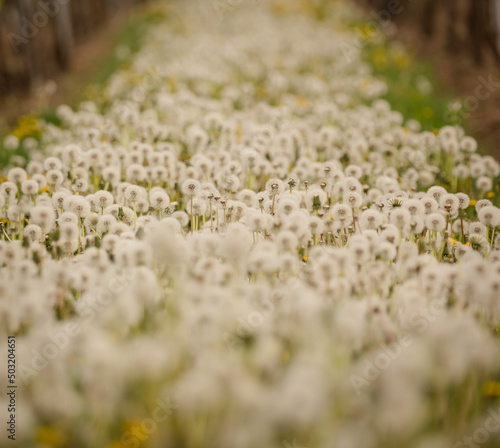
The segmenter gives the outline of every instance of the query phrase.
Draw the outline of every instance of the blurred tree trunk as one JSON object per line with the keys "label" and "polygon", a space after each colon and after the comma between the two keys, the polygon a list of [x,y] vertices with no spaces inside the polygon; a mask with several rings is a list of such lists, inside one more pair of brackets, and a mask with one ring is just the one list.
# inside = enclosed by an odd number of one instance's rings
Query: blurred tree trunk
{"label": "blurred tree trunk", "polygon": [[436,8],[439,2],[436,0],[427,0],[424,5],[423,10],[421,17],[421,24],[422,30],[427,36],[431,36],[434,32],[434,24],[435,18]]}
{"label": "blurred tree trunk", "polygon": [[492,4],[492,15],[493,27],[496,32],[496,45],[497,51],[500,51],[500,0],[491,0]]}
{"label": "blurred tree trunk", "polygon": [[498,24],[495,20],[494,16],[495,10],[494,6],[491,1],[485,0],[482,6],[483,19],[485,24],[484,31],[483,29],[484,34],[485,42],[487,46],[490,50],[497,62],[500,62],[500,49],[497,44],[497,40],[499,35],[500,35],[499,31]]}
{"label": "blurred tree trunk", "polygon": [[[452,53],[468,51],[472,59],[478,64],[482,64],[486,57],[491,57],[500,63],[500,0],[399,0],[404,9],[405,13],[395,15],[391,18],[396,22],[400,22],[417,20],[422,34],[432,38],[433,45],[444,43],[447,50]],[[358,0],[364,3],[370,8],[374,8],[378,11],[386,10],[390,11],[394,4],[393,0]]]}
{"label": "blurred tree trunk", "polygon": [[18,4],[20,15],[23,24],[19,34],[24,38],[28,40],[26,47],[30,82],[29,89],[33,91],[42,84],[44,69],[44,54],[40,44],[40,39],[37,38],[41,31],[33,24],[29,25],[30,21],[28,18],[33,18],[35,14],[36,10],[34,3],[30,0],[19,0]]}
{"label": "blurred tree trunk", "polygon": [[493,28],[491,18],[491,2],[487,0],[470,0],[468,15],[468,21],[469,33],[471,37],[470,42],[470,48],[472,56],[476,63],[482,64],[484,59],[483,48],[489,50],[496,60],[500,62],[500,56],[496,42],[496,38],[498,31]]}
{"label": "blurred tree trunk", "polygon": [[70,7],[68,3],[64,4],[61,4],[59,13],[55,17],[56,28],[58,43],[58,53],[60,58],[61,68],[65,69],[69,68],[69,64],[74,47],[73,28],[71,20]]}
{"label": "blurred tree trunk", "polygon": [[457,0],[447,0],[448,2],[449,16],[448,20],[447,29],[446,46],[448,50],[452,52],[457,49],[457,42],[458,38],[456,30],[457,26],[458,12],[458,7]]}
{"label": "blurred tree trunk", "polygon": [[0,98],[11,93],[34,90],[59,71],[68,68],[76,44],[83,41],[100,28],[120,11],[148,0],[73,0],[65,2],[59,2],[57,11],[48,12],[40,0],[4,0],[3,5],[0,9]]}

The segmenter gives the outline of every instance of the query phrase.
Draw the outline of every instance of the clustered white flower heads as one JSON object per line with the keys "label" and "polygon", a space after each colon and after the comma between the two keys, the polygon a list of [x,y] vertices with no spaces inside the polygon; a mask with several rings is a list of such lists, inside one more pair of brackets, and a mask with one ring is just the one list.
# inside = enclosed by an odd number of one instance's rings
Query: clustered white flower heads
{"label": "clustered white flower heads", "polygon": [[454,446],[456,437],[474,426],[492,403],[491,384],[499,375],[500,275],[500,211],[498,207],[499,164],[492,157],[476,154],[476,142],[457,127],[445,127],[436,134],[405,125],[403,117],[379,97],[388,89],[355,54],[347,58],[342,44],[355,37],[338,29],[349,10],[340,2],[332,2],[322,23],[305,16],[277,15],[264,5],[245,5],[225,23],[203,19],[203,9],[183,9],[184,32],[159,24],[149,34],[144,48],[133,57],[130,68],[113,76],[106,89],[106,102],[85,102],[76,110],[60,106],[61,126],[45,125],[41,146],[26,166],[7,169],[0,185],[0,329],[18,339],[19,439],[42,446],[103,447],[133,446],[248,447],[302,446],[323,447]]}

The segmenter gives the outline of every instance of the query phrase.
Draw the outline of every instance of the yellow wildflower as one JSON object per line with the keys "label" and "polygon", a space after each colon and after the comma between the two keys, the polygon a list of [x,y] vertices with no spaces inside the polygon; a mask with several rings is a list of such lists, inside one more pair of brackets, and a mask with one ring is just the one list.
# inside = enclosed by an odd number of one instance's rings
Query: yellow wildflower
{"label": "yellow wildflower", "polygon": [[309,104],[309,100],[306,98],[299,96],[297,98],[297,102],[300,107],[307,107]]}
{"label": "yellow wildflower", "polygon": [[283,353],[283,363],[286,364],[289,362],[290,358],[290,352],[291,351],[287,350]]}
{"label": "yellow wildflower", "polygon": [[484,384],[483,389],[483,395],[488,396],[496,396],[496,397],[500,396],[500,382],[490,381],[489,381]]}
{"label": "yellow wildflower", "polygon": [[36,435],[36,441],[38,444],[50,447],[59,447],[65,444],[64,438],[60,432],[56,428],[49,426],[42,426],[38,428]]}
{"label": "yellow wildflower", "polygon": [[404,52],[401,52],[397,54],[394,59],[396,63],[399,68],[404,68],[408,66],[410,62],[410,58],[408,54]]}
{"label": "yellow wildflower", "polygon": [[178,79],[175,77],[169,77],[168,79],[167,77],[167,82],[172,91],[175,92],[177,91],[178,83]]}
{"label": "yellow wildflower", "polygon": [[425,107],[422,111],[423,116],[426,118],[432,118],[434,115],[434,111],[433,109],[429,107]]}
{"label": "yellow wildflower", "polygon": [[141,420],[135,419],[137,420],[129,420],[124,422],[122,426],[122,431],[125,432],[129,431],[130,432],[138,431],[142,431],[142,424]]}
{"label": "yellow wildflower", "polygon": [[107,448],[125,448],[125,446],[122,442],[118,441],[114,441],[116,442],[112,442]]}
{"label": "yellow wildflower", "polygon": [[33,137],[37,137],[40,135],[40,131],[38,127],[38,120],[34,116],[30,115],[20,116],[17,126],[11,133],[20,140],[27,136]]}

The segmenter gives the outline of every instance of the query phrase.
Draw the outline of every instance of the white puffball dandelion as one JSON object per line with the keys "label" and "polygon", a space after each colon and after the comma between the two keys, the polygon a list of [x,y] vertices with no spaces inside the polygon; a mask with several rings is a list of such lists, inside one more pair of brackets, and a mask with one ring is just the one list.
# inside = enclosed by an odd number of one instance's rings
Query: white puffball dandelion
{"label": "white puffball dandelion", "polygon": [[475,206],[476,211],[478,214],[480,210],[484,207],[491,206],[493,205],[490,200],[486,199],[482,199],[478,201],[477,202]]}
{"label": "white puffball dandelion", "polygon": [[487,206],[480,209],[478,213],[478,217],[481,223],[487,227],[494,228],[500,226],[500,209],[494,206]]}
{"label": "white puffball dandelion", "polygon": [[463,210],[467,208],[468,207],[470,203],[470,199],[468,195],[464,193],[459,192],[459,193],[455,194],[459,201],[459,209]]}
{"label": "white puffball dandelion", "polygon": [[428,215],[435,213],[438,209],[438,202],[432,197],[428,196],[421,198],[421,201],[424,207],[425,214]]}
{"label": "white puffball dandelion", "polygon": [[170,199],[168,195],[165,191],[161,190],[156,190],[158,191],[151,192],[149,196],[150,200],[150,204],[154,209],[159,210],[164,210],[168,207],[170,203]]}
{"label": "white puffball dandelion", "polygon": [[49,172],[48,170],[46,177],[48,185],[53,186],[58,186],[62,184],[64,180],[64,176],[62,172],[58,170],[50,170]]}
{"label": "white puffball dandelion", "polygon": [[446,225],[446,220],[442,214],[438,213],[432,213],[427,216],[426,215],[425,224],[428,230],[435,232],[441,232],[445,229]]}
{"label": "white puffball dandelion", "polygon": [[8,181],[18,185],[22,184],[23,182],[27,180],[27,174],[25,170],[21,168],[13,168],[8,171],[7,177]]}
{"label": "white puffball dandelion", "polygon": [[441,209],[446,214],[451,216],[456,214],[459,210],[460,202],[456,195],[447,193],[441,196],[439,201],[439,205]]}
{"label": "white puffball dandelion", "polygon": [[39,225],[35,224],[30,224],[25,227],[24,231],[24,235],[28,237],[32,242],[39,241],[41,240],[42,236],[42,229]]}
{"label": "white puffball dandelion", "polygon": [[96,226],[96,229],[99,235],[101,235],[110,231],[111,227],[115,222],[116,224],[116,218],[113,216],[109,214],[105,214],[100,217]]}
{"label": "white puffball dandelion", "polygon": [[274,196],[283,192],[284,190],[284,184],[281,180],[276,178],[272,178],[267,181],[265,187],[266,191],[270,196]]}
{"label": "white puffball dandelion", "polygon": [[145,180],[147,176],[147,173],[145,167],[137,163],[136,163],[129,165],[126,170],[126,177],[127,181],[132,182],[141,182]]}
{"label": "white puffball dandelion", "polygon": [[183,183],[181,187],[181,190],[184,195],[192,197],[198,195],[201,189],[201,186],[199,181],[195,179],[188,179],[183,182]]}
{"label": "white puffball dandelion", "polygon": [[38,193],[39,189],[39,183],[34,180],[30,179],[25,181],[21,184],[21,191],[26,195],[34,195]]}
{"label": "white puffball dandelion", "polygon": [[6,199],[10,200],[14,199],[18,190],[16,184],[9,181],[0,184],[0,194]]}
{"label": "white puffball dandelion", "polygon": [[367,209],[361,213],[360,220],[361,228],[366,229],[376,230],[382,225],[383,219],[381,213],[376,210],[372,209]]}
{"label": "white puffball dandelion", "polygon": [[487,229],[486,225],[481,222],[470,222],[468,226],[468,230],[469,234],[474,234],[484,236],[486,236],[487,230]]}
{"label": "white puffball dandelion", "polygon": [[98,190],[94,195],[94,200],[97,207],[102,210],[113,204],[114,200],[113,196],[110,192],[103,190]]}
{"label": "white puffball dandelion", "polygon": [[55,224],[56,216],[55,212],[52,207],[42,205],[38,205],[30,209],[30,219],[33,224],[39,225],[45,235],[50,232],[54,224]]}
{"label": "white puffball dandelion", "polygon": [[331,213],[334,221],[337,221],[341,223],[343,227],[349,225],[352,220],[352,209],[349,205],[345,204],[335,204],[332,209]]}
{"label": "white puffball dandelion", "polygon": [[126,200],[130,203],[138,202],[137,201],[138,199],[143,197],[144,196],[143,191],[139,186],[135,185],[131,185],[127,186],[124,192],[124,196]]}

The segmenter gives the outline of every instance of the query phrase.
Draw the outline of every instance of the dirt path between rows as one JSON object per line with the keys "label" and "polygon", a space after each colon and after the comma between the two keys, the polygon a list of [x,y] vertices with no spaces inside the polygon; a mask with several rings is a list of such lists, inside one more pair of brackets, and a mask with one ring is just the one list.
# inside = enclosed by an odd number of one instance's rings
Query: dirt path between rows
{"label": "dirt path between rows", "polygon": [[114,50],[118,34],[131,20],[134,11],[120,12],[106,25],[85,41],[77,44],[71,62],[70,69],[45,83],[44,87],[31,94],[13,95],[4,100],[0,109],[0,135],[10,127],[14,125],[19,116],[32,113],[36,113],[61,104],[73,103],[76,99],[80,98],[90,79],[98,73],[100,68]]}

